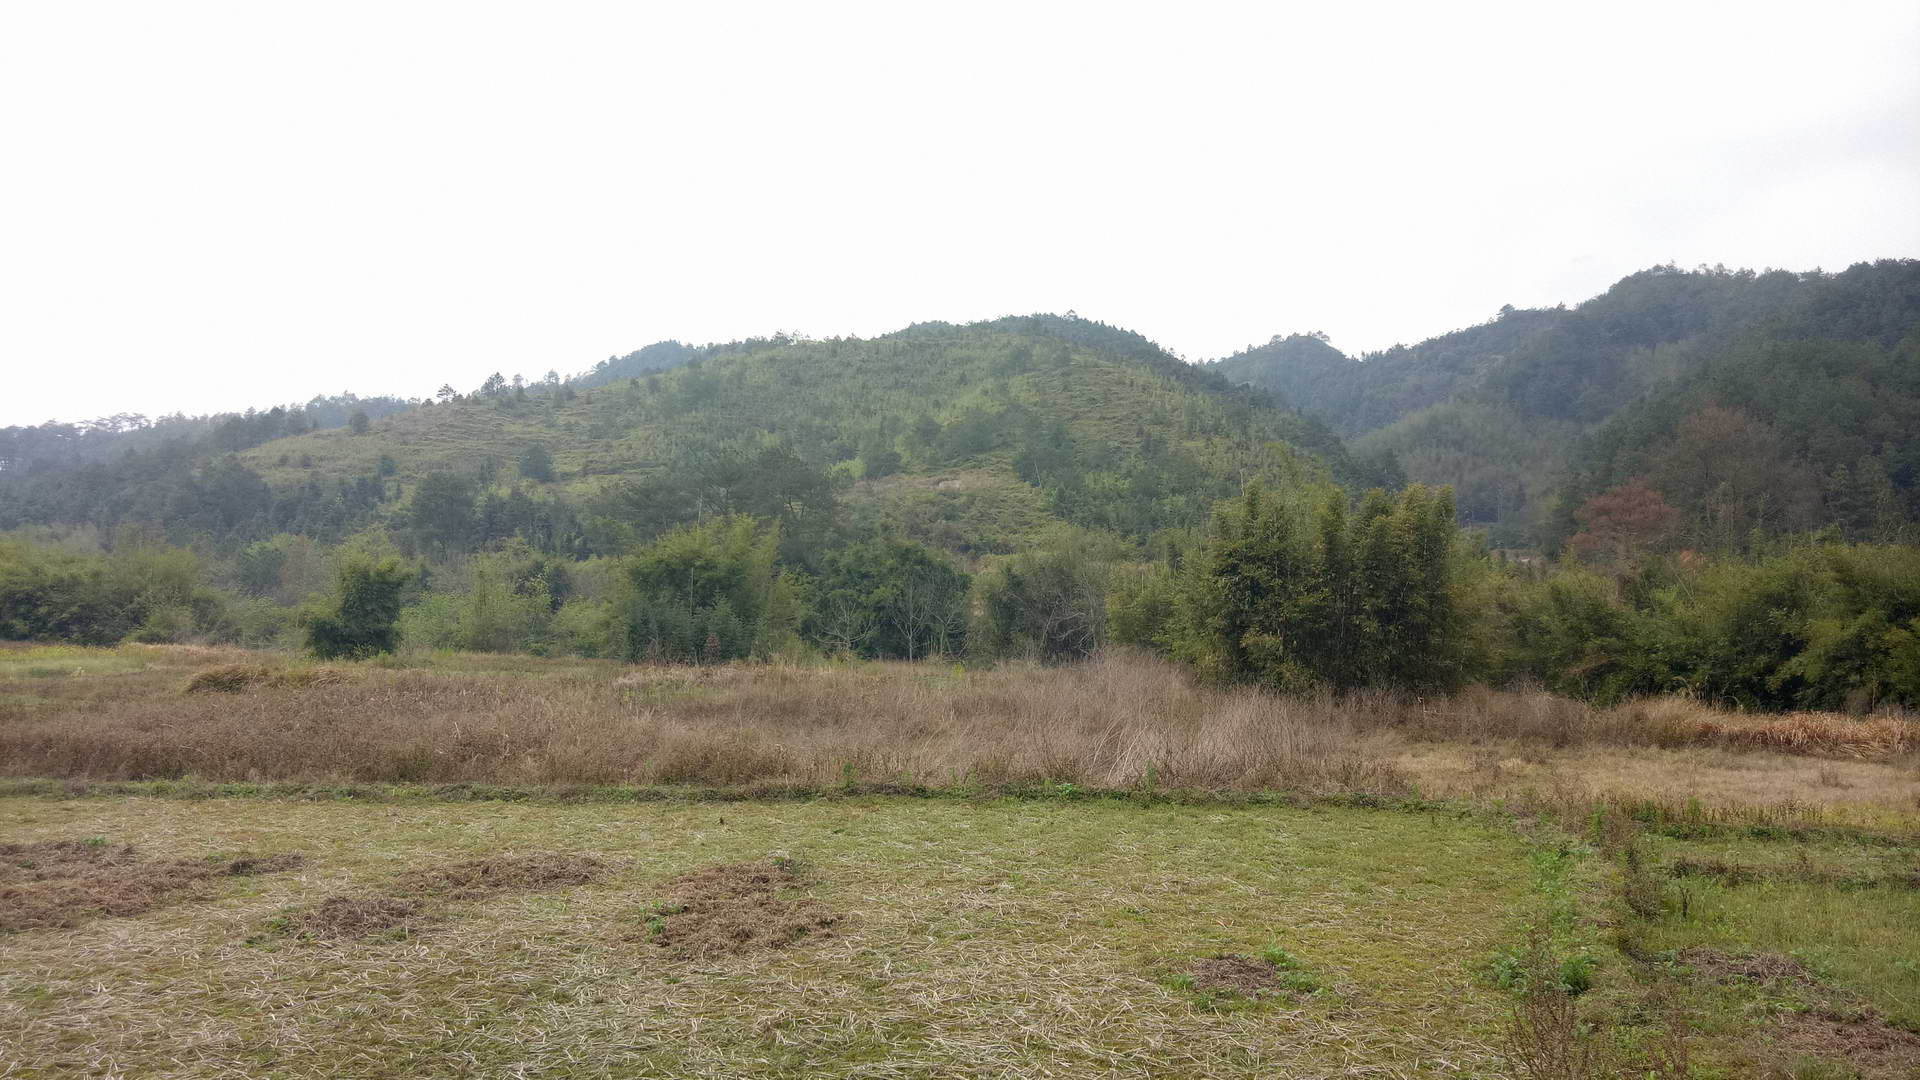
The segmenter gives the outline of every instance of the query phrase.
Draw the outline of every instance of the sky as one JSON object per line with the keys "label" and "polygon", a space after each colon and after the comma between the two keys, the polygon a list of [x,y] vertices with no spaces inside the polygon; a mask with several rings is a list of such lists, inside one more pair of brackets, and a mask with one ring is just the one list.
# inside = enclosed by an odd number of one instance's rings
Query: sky
{"label": "sky", "polygon": [[0,5],[0,424],[241,409],[342,392],[426,396],[446,381],[468,390],[492,373],[571,373],[666,337],[697,343],[776,333],[874,336],[917,322],[1065,310],[1139,331],[1189,360],[1215,358],[1284,332],[1320,331],[1354,354],[1484,321],[1502,307],[1575,303],[1652,264],[1837,270],[1860,260],[1920,255],[1920,3],[1511,4],[903,3],[172,3]]}

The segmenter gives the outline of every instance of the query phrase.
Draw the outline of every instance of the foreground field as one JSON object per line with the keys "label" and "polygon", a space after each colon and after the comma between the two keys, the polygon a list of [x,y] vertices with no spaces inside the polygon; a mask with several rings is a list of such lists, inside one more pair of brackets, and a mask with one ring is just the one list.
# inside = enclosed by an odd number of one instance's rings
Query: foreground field
{"label": "foreground field", "polygon": [[[1681,827],[1635,839],[1657,909],[1643,918],[1618,901],[1632,877],[1606,847],[1451,812],[1174,804],[1086,798],[965,800],[859,796],[783,802],[454,803],[370,790],[365,800],[0,797],[0,918],[33,909],[41,924],[0,928],[0,1055],[9,1075],[304,1076],[1522,1076],[1509,1026],[1517,1001],[1500,976],[1537,927],[1590,973],[1579,1011],[1600,1064],[1571,1076],[1639,1076],[1671,1013],[1682,1018],[1692,1073],[1699,1077],[1904,1078],[1920,1074],[1920,840],[1882,834]],[[125,886],[197,866],[215,869],[146,894]],[[92,864],[66,879],[55,862],[92,852]]]}
{"label": "foreground field", "polygon": [[[1504,830],[1431,816],[1344,810],[1211,809],[1076,802],[868,800],[656,806],[357,805],[248,800],[0,799],[0,837],[16,842],[97,835],[160,856],[302,852],[302,868],[240,879],[142,915],[0,938],[0,1054],[18,1075],[125,1074],[343,1076],[430,1075],[1444,1075],[1492,1072],[1506,1003],[1472,968],[1509,934],[1529,877],[1525,845]],[[800,891],[837,916],[826,937],[744,955],[683,957],[648,939],[649,912],[675,875],[703,866],[764,859],[776,851],[806,867]],[[588,884],[445,902],[404,934],[316,941],[273,930],[274,920],[337,895],[377,894],[409,870],[509,851],[585,854],[606,862],[607,875]],[[1256,957],[1278,943],[1324,990],[1226,1007],[1186,983],[1196,962],[1227,953]]]}
{"label": "foreground field", "polygon": [[1057,670],[907,665],[683,669],[452,654],[329,668],[242,651],[129,646],[112,650],[0,646],[0,1076],[1506,1076],[1913,1080],[1920,1072],[1920,789],[1914,721],[1898,716],[1737,717],[1675,699],[1601,711],[1545,695],[1481,693],[1440,700],[1287,698],[1206,688],[1137,656]]}

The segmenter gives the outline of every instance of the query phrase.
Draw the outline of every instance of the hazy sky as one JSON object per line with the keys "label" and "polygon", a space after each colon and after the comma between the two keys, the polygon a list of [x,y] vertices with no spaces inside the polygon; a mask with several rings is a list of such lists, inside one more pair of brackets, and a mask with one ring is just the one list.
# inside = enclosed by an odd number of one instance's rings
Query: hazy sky
{"label": "hazy sky", "polygon": [[470,389],[491,372],[573,372],[664,337],[700,342],[783,331],[874,336],[916,321],[1069,310],[1138,330],[1191,359],[1216,357],[1280,332],[1320,329],[1352,353],[1483,321],[1500,306],[1578,302],[1632,270],[1663,262],[1839,269],[1860,259],[1920,255],[1920,3],[1431,4],[774,4],[176,3],[13,3],[0,6],[0,424],[271,404],[329,392],[428,394],[446,380]]}

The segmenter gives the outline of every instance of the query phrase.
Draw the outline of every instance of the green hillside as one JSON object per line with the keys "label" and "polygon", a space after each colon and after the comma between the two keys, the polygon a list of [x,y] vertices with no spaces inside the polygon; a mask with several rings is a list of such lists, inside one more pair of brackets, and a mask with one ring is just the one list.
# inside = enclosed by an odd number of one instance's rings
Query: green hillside
{"label": "green hillside", "polygon": [[[961,554],[1012,551],[1056,521],[1111,532],[1144,547],[1203,523],[1213,504],[1257,475],[1286,486],[1331,478],[1357,488],[1382,478],[1351,461],[1334,433],[1212,373],[1182,363],[1138,335],[1071,317],[1036,316],[961,326],[933,322],[872,340],[760,340],[694,350],[668,342],[606,363],[578,379],[523,385],[495,377],[482,390],[355,423],[272,438],[231,454],[206,440],[180,440],[104,462],[42,462],[32,469],[0,471],[6,494],[0,528],[56,523],[157,529],[175,541],[223,550],[284,531],[333,540],[375,523],[425,544],[470,551],[516,535],[545,551],[578,557],[615,553],[682,523],[729,511],[780,518],[792,534],[850,525],[888,526]],[[435,507],[467,501],[473,506],[471,525],[437,520]]]}
{"label": "green hillside", "polygon": [[[1463,522],[1489,527],[1498,544],[1557,544],[1584,529],[1580,515],[1593,495],[1653,474],[1675,517],[1673,542],[1730,542],[1740,521],[1773,533],[1833,524],[1850,532],[1920,515],[1920,440],[1914,437],[1916,335],[1920,335],[1920,261],[1888,260],[1833,274],[1655,268],[1632,275],[1579,307],[1503,311],[1488,323],[1352,360],[1313,335],[1285,337],[1209,365],[1227,378],[1260,387],[1325,420],[1361,453],[1390,453],[1411,481],[1454,485]],[[1718,419],[1718,439],[1738,439],[1756,468],[1750,477],[1709,476],[1689,462]],[[1709,508],[1708,497],[1747,502],[1785,476],[1790,507]],[[1877,512],[1850,506],[1877,500]]]}

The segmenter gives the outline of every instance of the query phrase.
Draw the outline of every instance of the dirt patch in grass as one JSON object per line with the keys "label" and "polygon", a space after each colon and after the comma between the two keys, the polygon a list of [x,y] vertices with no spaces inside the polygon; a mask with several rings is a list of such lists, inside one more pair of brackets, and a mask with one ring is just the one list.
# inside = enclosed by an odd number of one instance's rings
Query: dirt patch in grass
{"label": "dirt patch in grass", "polygon": [[1780,1021],[1775,1042],[1777,1048],[1813,1057],[1844,1062],[1868,1080],[1880,1078],[1909,1078],[1920,1074],[1920,1035],[1894,1027],[1869,1009],[1865,1016],[1855,1019],[1817,1013],[1786,1016]]}
{"label": "dirt patch in grass", "polygon": [[1283,991],[1279,972],[1271,963],[1238,954],[1228,954],[1196,961],[1187,971],[1195,989],[1203,992],[1236,994],[1248,998],[1275,997]]}
{"label": "dirt patch in grass", "polygon": [[644,936],[681,957],[696,957],[734,954],[785,947],[804,939],[831,937],[842,917],[810,899],[785,899],[778,891],[799,883],[799,876],[790,862],[774,861],[714,865],[685,874],[670,883],[670,900],[651,909]]}
{"label": "dirt patch in grass", "polygon": [[396,887],[399,892],[437,895],[459,900],[479,899],[510,891],[531,891],[585,884],[603,877],[608,868],[603,860],[590,856],[555,853],[532,853],[523,855],[504,855],[409,871],[397,880]]}
{"label": "dirt patch in grass", "polygon": [[1709,947],[1682,949],[1677,955],[1679,962],[1694,969],[1697,974],[1713,981],[1722,983],[1741,982],[1765,983],[1783,981],[1807,987],[1821,986],[1820,980],[1799,961],[1779,953],[1736,954]]}
{"label": "dirt patch in grass", "polygon": [[0,844],[0,932],[71,927],[100,916],[121,917],[140,914],[168,901],[202,894],[208,882],[218,877],[270,873],[301,865],[304,857],[292,853],[267,857],[246,855],[225,859],[141,859],[132,847],[95,840],[56,840],[22,844]]}
{"label": "dirt patch in grass", "polygon": [[297,934],[324,939],[363,937],[375,933],[416,925],[424,916],[424,906],[417,900],[384,895],[362,896],[335,895],[327,898],[318,905],[289,920],[288,929]]}

